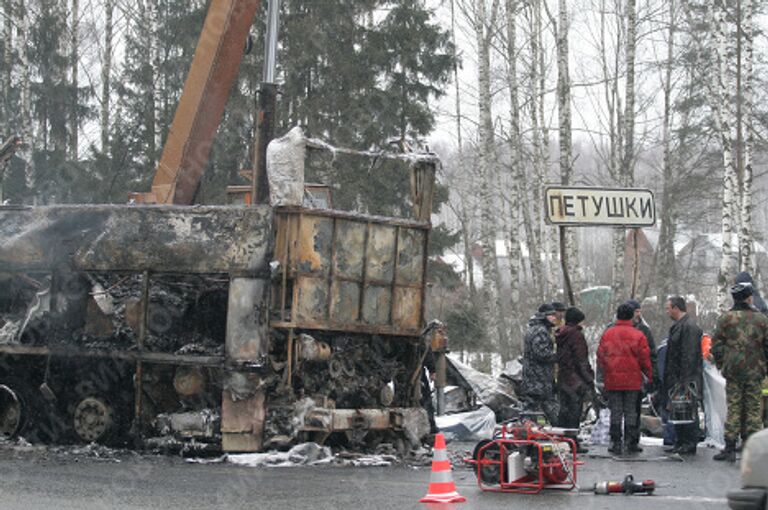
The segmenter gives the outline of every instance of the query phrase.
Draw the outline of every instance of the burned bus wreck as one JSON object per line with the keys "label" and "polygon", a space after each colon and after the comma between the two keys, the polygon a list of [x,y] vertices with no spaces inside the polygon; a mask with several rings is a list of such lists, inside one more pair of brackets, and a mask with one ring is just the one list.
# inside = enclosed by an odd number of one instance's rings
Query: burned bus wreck
{"label": "burned bus wreck", "polygon": [[[25,207],[0,206],[0,434],[47,442],[95,442],[144,445],[195,444],[198,448],[229,451],[258,451],[308,440],[323,442],[332,438],[357,446],[386,441],[405,447],[418,442],[430,430],[426,414],[420,407],[419,376],[426,347],[423,337],[429,219],[437,160],[423,155],[403,164],[411,183],[412,218],[390,218],[317,207],[316,203],[233,206],[192,207],[133,205]],[[297,142],[311,153],[328,153],[327,147],[302,139]]]}

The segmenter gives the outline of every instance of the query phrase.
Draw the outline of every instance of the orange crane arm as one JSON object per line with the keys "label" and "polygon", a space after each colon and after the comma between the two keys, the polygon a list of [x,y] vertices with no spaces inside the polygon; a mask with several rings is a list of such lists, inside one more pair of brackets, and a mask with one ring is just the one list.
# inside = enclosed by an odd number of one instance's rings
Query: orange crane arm
{"label": "orange crane arm", "polygon": [[139,203],[172,204],[187,205],[192,203],[208,160],[211,147],[233,85],[236,79],[249,31],[254,21],[261,0],[212,0],[178,107],[149,193],[131,194],[130,198]]}

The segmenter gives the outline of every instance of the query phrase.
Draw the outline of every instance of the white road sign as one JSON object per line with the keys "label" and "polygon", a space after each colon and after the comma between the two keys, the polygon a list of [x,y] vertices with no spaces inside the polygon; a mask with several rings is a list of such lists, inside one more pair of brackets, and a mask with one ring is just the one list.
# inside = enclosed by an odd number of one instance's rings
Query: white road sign
{"label": "white road sign", "polygon": [[646,189],[631,189],[548,186],[545,190],[545,218],[547,223],[553,225],[645,227],[654,225],[656,220],[656,211],[653,193]]}

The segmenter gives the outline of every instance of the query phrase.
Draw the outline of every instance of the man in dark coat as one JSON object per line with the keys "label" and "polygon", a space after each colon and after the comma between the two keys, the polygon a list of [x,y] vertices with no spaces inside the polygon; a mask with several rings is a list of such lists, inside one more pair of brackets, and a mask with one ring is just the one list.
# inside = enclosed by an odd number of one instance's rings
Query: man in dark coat
{"label": "man in dark coat", "polygon": [[[652,382],[652,374],[648,344],[644,334],[636,329],[631,320],[635,311],[628,305],[623,303],[617,308],[617,322],[603,334],[597,352],[597,360],[604,376],[604,386],[611,415],[610,422],[611,447],[607,451],[617,454],[623,453],[623,443],[629,452],[640,451],[637,447],[639,435],[636,416],[637,408],[636,403],[643,385],[643,375]],[[624,440],[622,444],[622,421]]]}
{"label": "man in dark coat", "polygon": [[[584,398],[592,392],[594,380],[594,374],[589,362],[588,347],[582,329],[582,324],[585,319],[584,313],[576,307],[566,309],[565,316],[565,324],[556,333],[558,373],[558,393],[560,409],[558,426],[566,428],[579,429]],[[578,445],[577,453],[587,453],[586,449]]]}
{"label": "man in dark coat", "polygon": [[711,353],[726,380],[727,416],[725,427],[725,449],[714,457],[715,460],[736,462],[736,446],[739,436],[745,441],[752,434],[763,429],[760,400],[762,381],[766,374],[768,351],[768,318],[753,307],[753,289],[751,285],[735,284],[730,290],[734,303],[733,308],[719,317],[713,338]]}
{"label": "man in dark coat", "polygon": [[[631,299],[625,302],[634,310],[634,313],[632,321],[635,327],[645,335],[649,348],[653,378],[653,382],[645,384],[637,401],[637,426],[639,431],[640,425],[642,402],[645,394],[652,394],[658,382],[658,369],[657,350],[652,332],[648,324],[642,316],[642,310],[641,305],[637,300]],[[639,452],[642,450],[637,443],[631,450]]]}
{"label": "man in dark coat", "polygon": [[523,377],[521,385],[522,399],[531,411],[543,411],[550,423],[556,423],[558,416],[558,404],[554,390],[554,374],[557,358],[554,347],[551,331],[554,326],[556,318],[554,308],[549,304],[544,304],[539,307],[539,311],[530,320],[524,340],[523,367]]}
{"label": "man in dark coat", "polygon": [[[665,306],[665,310],[671,319],[675,321],[670,329],[667,344],[663,386],[663,390],[667,396],[673,390],[682,385],[686,387],[693,385],[695,389],[694,402],[694,409],[698,410],[698,403],[701,398],[703,382],[702,376],[703,366],[701,347],[702,331],[688,314],[685,300],[679,296],[673,296],[668,299]],[[694,423],[675,425],[676,437],[676,445],[667,451],[683,454],[695,454],[699,436],[698,411],[693,413]]]}

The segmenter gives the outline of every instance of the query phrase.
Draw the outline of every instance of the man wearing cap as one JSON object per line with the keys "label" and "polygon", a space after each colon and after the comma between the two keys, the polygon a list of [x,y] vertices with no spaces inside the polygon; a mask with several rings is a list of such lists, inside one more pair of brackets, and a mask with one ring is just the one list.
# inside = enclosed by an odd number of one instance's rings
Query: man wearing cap
{"label": "man wearing cap", "polygon": [[544,412],[549,422],[555,424],[558,417],[558,404],[554,390],[554,372],[557,359],[552,339],[551,332],[556,320],[555,310],[549,303],[540,306],[537,313],[530,319],[524,339],[523,368],[523,377],[521,387],[523,400],[528,406]]}
{"label": "man wearing cap", "polygon": [[[589,362],[588,347],[582,329],[582,324],[585,319],[584,313],[576,307],[570,307],[565,313],[565,324],[556,333],[558,369],[558,379],[557,384],[560,409],[558,426],[566,428],[579,429],[584,398],[593,391],[594,374]],[[577,453],[587,453],[586,449],[577,444]]]}
{"label": "man wearing cap", "polygon": [[729,289],[735,305],[730,310],[718,318],[713,340],[711,351],[717,366],[721,371],[726,380],[727,416],[725,427],[725,450],[714,456],[714,460],[736,461],[736,443],[739,437],[744,441],[752,434],[762,429],[761,400],[762,381],[766,374],[766,359],[768,355],[768,318],[754,307],[752,286],[738,282]]}
{"label": "man wearing cap", "polygon": [[[665,361],[663,389],[666,395],[677,388],[692,386],[697,390],[694,396],[694,409],[698,409],[698,401],[701,397],[703,364],[701,353],[701,341],[703,332],[688,314],[685,300],[679,296],[673,296],[668,298],[665,305],[665,311],[674,322],[669,331]],[[699,438],[698,412],[693,412],[693,423],[675,425],[676,443],[668,452],[683,454],[696,454],[696,448]]]}
{"label": "man wearing cap", "polygon": [[[642,332],[645,336],[650,352],[650,357],[653,377],[653,381],[645,384],[637,401],[637,426],[639,431],[640,426],[643,395],[647,393],[653,393],[658,382],[657,353],[655,342],[651,330],[649,326],[642,316],[641,304],[637,300],[631,299],[625,303],[632,308],[634,314],[632,320],[634,327]],[[639,452],[643,450],[636,443],[631,450]],[[639,442],[639,434],[637,438]]]}

